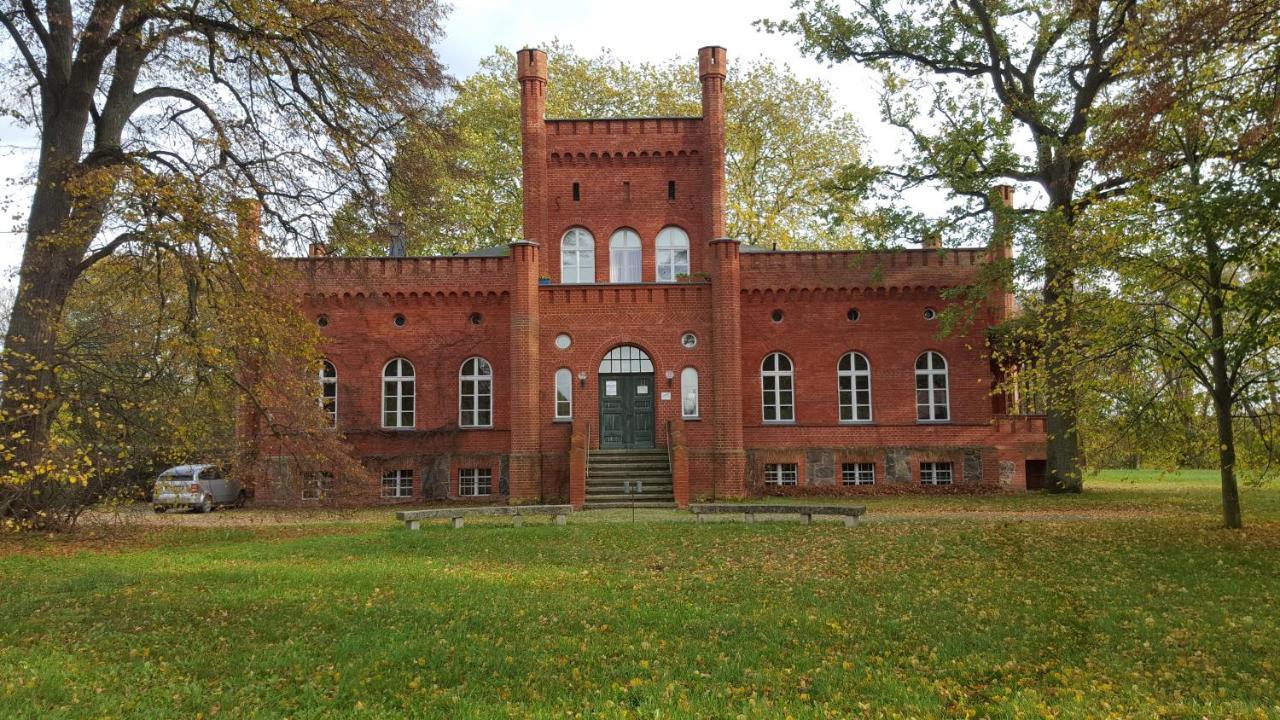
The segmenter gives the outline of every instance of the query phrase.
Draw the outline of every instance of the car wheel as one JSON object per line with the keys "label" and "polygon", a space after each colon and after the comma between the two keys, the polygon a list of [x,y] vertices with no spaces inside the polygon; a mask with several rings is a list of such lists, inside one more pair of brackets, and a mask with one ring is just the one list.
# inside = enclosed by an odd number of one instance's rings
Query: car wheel
{"label": "car wheel", "polygon": [[213,500],[211,496],[205,495],[202,502],[197,508],[197,512],[202,513],[211,513],[214,509]]}
{"label": "car wheel", "polygon": [[247,495],[245,491],[241,490],[238,494],[235,501],[234,506],[236,508],[241,509],[245,507],[247,503]]}
{"label": "car wheel", "polygon": [[157,505],[153,507],[153,511],[158,514],[162,514],[166,510],[164,506]]}

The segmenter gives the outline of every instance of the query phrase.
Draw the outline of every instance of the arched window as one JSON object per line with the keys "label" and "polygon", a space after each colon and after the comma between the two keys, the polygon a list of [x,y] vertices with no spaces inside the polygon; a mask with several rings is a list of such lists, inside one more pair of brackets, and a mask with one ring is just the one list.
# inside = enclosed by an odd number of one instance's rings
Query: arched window
{"label": "arched window", "polygon": [[319,379],[321,386],[321,392],[319,400],[320,407],[328,417],[330,427],[337,427],[337,374],[335,366],[327,360],[323,360],[319,374]]}
{"label": "arched window", "polygon": [[917,406],[917,417],[920,422],[943,422],[949,420],[948,377],[947,364],[942,355],[933,351],[928,351],[918,357],[915,367]]}
{"label": "arched window", "polygon": [[617,283],[641,283],[641,244],[639,236],[635,231],[628,229],[621,229],[614,233],[610,241],[610,282]]}
{"label": "arched window", "polygon": [[871,398],[871,383],[869,363],[865,356],[857,352],[850,352],[841,357],[838,366],[839,417],[841,422],[868,422],[872,421]]}
{"label": "arched window", "polygon": [[763,360],[761,372],[763,420],[767,423],[794,423],[794,383],[792,362],[785,354],[774,352]]}
{"label": "arched window", "polygon": [[669,227],[662,230],[657,236],[656,249],[656,278],[658,282],[675,282],[678,275],[688,274],[690,269],[689,258],[689,239],[687,234],[681,229],[677,227]]}
{"label": "arched window", "polygon": [[599,373],[604,374],[633,373],[651,373],[655,371],[651,360],[645,351],[635,346],[623,345],[614,348],[603,358],[599,367]]}
{"label": "arched window", "polygon": [[699,400],[698,371],[692,367],[685,367],[681,373],[681,382],[680,386],[682,418],[699,418]]}
{"label": "arched window", "polygon": [[566,368],[561,368],[556,371],[554,379],[556,397],[555,402],[555,419],[572,419],[572,372]]}
{"label": "arched window", "polygon": [[561,250],[561,283],[591,283],[595,282],[594,238],[587,230],[579,228],[572,228],[563,235]]}
{"label": "arched window", "polygon": [[462,365],[459,376],[459,426],[464,427],[492,427],[492,383],[493,375],[491,366],[485,359],[478,357],[468,358]]}
{"label": "arched window", "polygon": [[391,429],[415,427],[415,374],[413,365],[407,360],[402,358],[396,358],[385,364],[383,372],[383,427]]}

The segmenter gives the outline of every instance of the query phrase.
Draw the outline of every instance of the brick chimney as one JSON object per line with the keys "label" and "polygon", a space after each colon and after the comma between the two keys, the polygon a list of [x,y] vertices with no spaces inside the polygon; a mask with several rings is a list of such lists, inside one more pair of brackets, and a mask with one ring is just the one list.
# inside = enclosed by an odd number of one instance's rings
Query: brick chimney
{"label": "brick chimney", "polygon": [[708,161],[707,170],[710,174],[710,198],[707,206],[711,239],[721,238],[726,234],[725,221],[725,131],[724,84],[727,74],[727,53],[723,47],[709,46],[698,49],[699,77],[701,84],[702,119],[705,136],[705,151]]}
{"label": "brick chimney", "polygon": [[546,190],[546,144],[545,99],[548,74],[548,61],[546,53],[538,49],[524,48],[517,52],[517,74],[520,87],[521,109],[522,178],[523,200],[523,238],[535,242],[546,242],[545,232]]}
{"label": "brick chimney", "polygon": [[233,201],[230,205],[231,211],[235,214],[237,221],[237,227],[236,236],[239,241],[255,248],[260,247],[261,233],[261,223],[262,205],[256,198],[244,198]]}

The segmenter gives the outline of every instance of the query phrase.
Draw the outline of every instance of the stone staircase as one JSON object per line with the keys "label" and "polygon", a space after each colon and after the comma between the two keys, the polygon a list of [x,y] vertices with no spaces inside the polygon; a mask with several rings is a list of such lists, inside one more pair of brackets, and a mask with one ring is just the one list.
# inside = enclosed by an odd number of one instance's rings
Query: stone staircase
{"label": "stone staircase", "polygon": [[[585,509],[628,508],[634,506],[640,508],[669,508],[675,506],[671,471],[668,453],[665,448],[652,449],[592,450],[589,454],[587,471]],[[629,482],[633,490],[632,495],[625,492],[625,485]],[[640,492],[633,492],[639,482]]]}

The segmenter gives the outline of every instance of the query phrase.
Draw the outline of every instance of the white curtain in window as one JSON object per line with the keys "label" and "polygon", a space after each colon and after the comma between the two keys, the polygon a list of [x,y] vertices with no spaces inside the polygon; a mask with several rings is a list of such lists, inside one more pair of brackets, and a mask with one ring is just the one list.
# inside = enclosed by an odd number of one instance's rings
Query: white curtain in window
{"label": "white curtain in window", "polygon": [[614,233],[610,241],[610,282],[617,283],[636,283],[641,282],[641,269],[642,253],[639,235],[634,230],[622,229]]}
{"label": "white curtain in window", "polygon": [[657,237],[656,250],[656,278],[658,282],[675,282],[678,275],[687,275],[690,269],[689,258],[689,239],[687,234],[681,229],[677,227],[669,227],[662,230]]}

